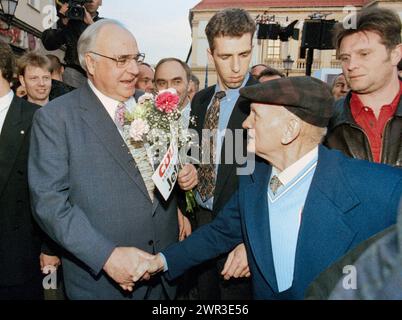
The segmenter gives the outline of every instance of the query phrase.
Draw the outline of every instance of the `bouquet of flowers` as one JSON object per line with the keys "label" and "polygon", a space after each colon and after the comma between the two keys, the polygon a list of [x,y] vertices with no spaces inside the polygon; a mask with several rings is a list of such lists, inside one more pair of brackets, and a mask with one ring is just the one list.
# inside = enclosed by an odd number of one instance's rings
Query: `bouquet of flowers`
{"label": "bouquet of flowers", "polygon": [[[124,124],[123,131],[130,149],[143,149],[148,157],[142,156],[143,161],[149,161],[154,170],[161,161],[171,143],[176,143],[180,151],[179,158],[180,166],[188,162],[186,150],[191,144],[191,135],[188,129],[184,127],[184,123],[181,119],[181,113],[178,107],[180,99],[175,89],[170,89],[159,92],[155,97],[153,94],[147,93],[140,97],[134,110],[131,112],[127,110],[121,116]],[[187,212],[192,212],[196,205],[194,193],[187,190],[186,195]],[[189,120],[194,122],[194,119]]]}

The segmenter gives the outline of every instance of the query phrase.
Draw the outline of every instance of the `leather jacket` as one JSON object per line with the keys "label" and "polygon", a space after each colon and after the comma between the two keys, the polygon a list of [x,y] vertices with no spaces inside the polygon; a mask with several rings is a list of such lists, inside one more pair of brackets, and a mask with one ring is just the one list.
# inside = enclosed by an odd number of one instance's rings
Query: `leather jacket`
{"label": "leather jacket", "polygon": [[[359,159],[373,161],[373,157],[367,135],[364,131],[355,121],[352,115],[350,106],[351,92],[346,97],[337,101],[335,105],[335,113],[328,127],[328,132],[324,144],[330,148],[339,150],[348,156]],[[381,163],[387,164],[396,167],[402,168],[402,100],[401,98],[396,112],[392,118],[386,123],[383,134],[383,139],[382,150],[380,159]]]}

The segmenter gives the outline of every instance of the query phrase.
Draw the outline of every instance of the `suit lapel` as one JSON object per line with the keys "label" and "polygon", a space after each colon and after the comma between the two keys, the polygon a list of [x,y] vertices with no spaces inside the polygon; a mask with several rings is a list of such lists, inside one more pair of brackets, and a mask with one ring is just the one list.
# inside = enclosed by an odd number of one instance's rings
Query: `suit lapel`
{"label": "suit lapel", "polygon": [[244,191],[245,210],[244,214],[247,234],[250,244],[251,250],[258,267],[266,280],[274,292],[278,291],[277,286],[275,270],[272,251],[269,214],[267,193],[268,189],[268,182],[271,172],[271,167],[266,163],[262,161],[260,162],[256,162],[256,170],[252,177],[253,181],[250,185],[245,186]]}
{"label": "suit lapel", "polygon": [[303,211],[301,227],[300,228],[296,253],[295,264],[294,279],[298,281],[311,281],[313,276],[318,274],[339,257],[344,255],[351,244],[355,236],[355,232],[348,227],[344,220],[344,216],[349,211],[359,204],[359,200],[355,195],[344,176],[337,160],[339,156],[329,151],[324,147],[320,147],[317,168],[310,187]]}
{"label": "suit lapel", "polygon": [[23,116],[23,110],[21,102],[18,98],[14,97],[6,117],[0,137],[0,195],[1,195],[8,180],[18,154],[26,135],[28,132],[31,122],[29,121],[24,121]]}
{"label": "suit lapel", "polygon": [[137,185],[149,201],[151,201],[142,177],[130,152],[127,146],[109,115],[97,97],[87,85],[81,89],[80,102],[80,107],[81,115],[83,119],[93,131],[105,148],[128,175]]}
{"label": "suit lapel", "polygon": [[[195,129],[197,130],[199,137],[200,144],[201,146],[202,136],[202,130],[204,127],[205,118],[209,104],[210,104],[212,99],[214,95],[215,89],[216,86],[213,86],[206,89],[202,96],[199,96],[199,104],[195,105],[195,104],[192,105],[191,116],[194,116],[196,124],[194,128]],[[190,128],[192,128],[191,122],[190,124]]]}

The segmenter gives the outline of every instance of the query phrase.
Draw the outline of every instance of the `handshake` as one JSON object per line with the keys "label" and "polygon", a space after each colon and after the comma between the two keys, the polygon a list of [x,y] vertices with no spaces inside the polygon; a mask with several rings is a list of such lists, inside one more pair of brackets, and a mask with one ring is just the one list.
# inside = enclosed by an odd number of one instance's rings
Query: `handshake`
{"label": "handshake", "polygon": [[153,255],[133,247],[116,247],[103,267],[104,271],[125,290],[132,291],[135,283],[141,280],[149,280],[151,276],[164,270],[164,263],[163,258],[159,255]]}

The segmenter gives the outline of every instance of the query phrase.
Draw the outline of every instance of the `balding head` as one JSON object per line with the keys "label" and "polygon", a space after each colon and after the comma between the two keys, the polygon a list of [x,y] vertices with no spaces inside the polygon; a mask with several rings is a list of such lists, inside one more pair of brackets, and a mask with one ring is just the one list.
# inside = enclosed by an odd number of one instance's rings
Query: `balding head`
{"label": "balding head", "polygon": [[135,82],[139,72],[137,62],[139,58],[139,53],[136,40],[130,31],[117,21],[104,19],[97,22],[86,29],[79,40],[78,47],[80,62],[83,68],[87,71],[88,77],[93,83],[97,89],[107,96],[119,101],[126,101],[135,93]]}

